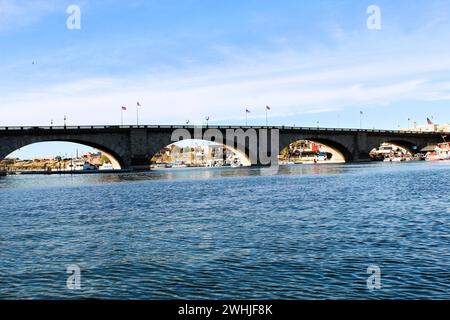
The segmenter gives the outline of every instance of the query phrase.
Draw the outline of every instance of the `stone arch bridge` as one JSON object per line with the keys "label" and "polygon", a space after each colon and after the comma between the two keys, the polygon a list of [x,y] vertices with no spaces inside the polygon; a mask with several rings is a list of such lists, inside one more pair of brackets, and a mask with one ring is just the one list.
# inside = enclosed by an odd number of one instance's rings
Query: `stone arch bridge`
{"label": "stone arch bridge", "polygon": [[[225,138],[227,131],[238,130],[245,132],[265,129],[278,134],[277,154],[292,142],[300,140],[309,140],[324,144],[340,152],[347,162],[369,160],[369,152],[384,142],[389,142],[405,148],[414,153],[429,145],[442,142],[442,136],[447,133],[407,131],[318,128],[290,127],[283,126],[273,127],[227,126],[210,126],[206,127],[158,125],[160,126],[77,126],[55,127],[0,127],[0,161],[16,150],[34,143],[56,141],[73,142],[93,147],[109,155],[115,165],[123,169],[148,169],[150,158],[166,146],[172,143],[172,134],[177,129],[192,134],[209,130],[222,133]],[[204,140],[215,140],[211,135],[206,135]],[[259,138],[258,147],[262,143]]]}

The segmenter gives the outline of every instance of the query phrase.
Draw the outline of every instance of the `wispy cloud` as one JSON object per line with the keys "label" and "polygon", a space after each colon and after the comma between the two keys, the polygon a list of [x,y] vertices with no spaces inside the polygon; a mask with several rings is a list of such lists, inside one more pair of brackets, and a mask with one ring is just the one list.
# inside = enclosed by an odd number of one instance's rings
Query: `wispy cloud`
{"label": "wispy cloud", "polygon": [[27,26],[36,22],[51,13],[55,12],[58,8],[61,9],[61,3],[55,0],[36,0],[32,1],[20,0],[0,0],[0,32],[4,32],[13,30]]}
{"label": "wispy cloud", "polygon": [[[168,71],[162,74],[132,77],[87,78],[20,93],[3,94],[1,108],[3,114],[13,123],[48,123],[50,118],[62,119],[63,114],[68,114],[72,123],[117,123],[119,106],[123,104],[134,106],[139,99],[144,105],[141,112],[143,121],[148,123],[163,122],[182,122],[186,119],[201,121],[206,114],[216,121],[241,121],[244,107],[253,108],[252,118],[264,117],[264,105],[271,105],[274,111],[272,116],[288,117],[312,112],[330,112],[346,107],[385,105],[399,101],[445,99],[450,95],[449,80],[431,81],[435,74],[450,71],[450,58],[445,56],[423,57],[394,57],[384,61],[361,60],[356,63],[341,62],[329,68],[330,60],[326,58],[310,58],[315,67],[310,68],[299,55],[296,59],[293,55],[277,54],[262,56],[251,64],[228,64],[213,68],[200,66],[184,71]],[[21,110],[19,115],[15,110]]]}

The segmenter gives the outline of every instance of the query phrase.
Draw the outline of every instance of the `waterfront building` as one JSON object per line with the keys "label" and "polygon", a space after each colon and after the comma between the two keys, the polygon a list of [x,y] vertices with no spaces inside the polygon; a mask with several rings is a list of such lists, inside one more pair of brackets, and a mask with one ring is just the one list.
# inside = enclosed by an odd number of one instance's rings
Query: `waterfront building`
{"label": "waterfront building", "polygon": [[431,121],[428,121],[427,124],[423,125],[416,125],[412,128],[403,128],[399,130],[402,131],[410,131],[429,132],[439,132],[446,133],[450,132],[450,123],[442,124],[436,124]]}

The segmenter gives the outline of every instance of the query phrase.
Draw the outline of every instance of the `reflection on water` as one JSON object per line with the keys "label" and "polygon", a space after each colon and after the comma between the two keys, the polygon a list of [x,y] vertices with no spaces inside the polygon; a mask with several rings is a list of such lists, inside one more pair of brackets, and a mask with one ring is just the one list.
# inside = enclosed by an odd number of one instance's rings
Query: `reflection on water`
{"label": "reflection on water", "polygon": [[[222,298],[264,299],[269,298],[450,298],[449,212],[448,199],[449,162],[429,163],[422,162],[398,164],[385,163],[282,166],[275,175],[268,176],[264,168],[224,168],[166,169],[143,173],[100,174],[65,176],[10,176],[0,178],[0,298],[115,298],[119,299]],[[69,263],[79,265],[82,272],[82,290],[72,292],[66,288],[66,267]],[[382,273],[382,290],[369,291],[366,287],[368,265],[379,265]]]}
{"label": "reflection on water", "polygon": [[[21,187],[30,188],[38,187],[71,186],[90,184],[102,183],[113,183],[137,181],[184,179],[194,180],[203,179],[242,177],[265,176],[268,168],[264,167],[242,167],[236,168],[226,167],[218,168],[187,168],[165,169],[155,169],[149,172],[104,174],[103,173],[82,175],[21,175],[11,176],[0,180],[0,188],[19,188]],[[275,170],[275,175],[284,175],[297,174],[301,175],[318,174],[337,174],[345,172],[351,166],[343,164],[331,164],[329,165],[289,165],[281,166]]]}

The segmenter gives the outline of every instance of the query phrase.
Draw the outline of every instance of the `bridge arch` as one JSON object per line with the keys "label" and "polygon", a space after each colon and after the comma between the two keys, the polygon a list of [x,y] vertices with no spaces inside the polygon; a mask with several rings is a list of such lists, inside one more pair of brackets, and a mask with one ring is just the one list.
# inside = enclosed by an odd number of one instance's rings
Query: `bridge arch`
{"label": "bridge arch", "polygon": [[421,147],[416,145],[417,144],[410,141],[405,140],[389,139],[388,140],[384,142],[387,143],[395,145],[404,149],[412,153],[412,154],[416,153],[420,151]]}
{"label": "bridge arch", "polygon": [[420,150],[426,145],[418,145],[417,142],[414,142],[407,139],[392,139],[386,138],[388,139],[377,139],[369,144],[368,150],[371,152],[384,144],[390,144],[398,147],[405,150],[413,155],[416,153],[420,152]]}
{"label": "bridge arch", "polygon": [[343,159],[344,162],[349,162],[353,160],[353,156],[349,149],[344,145],[336,141],[330,139],[311,136],[305,136],[298,136],[286,138],[281,141],[280,146],[280,154],[284,150],[289,147],[290,144],[300,141],[310,141],[316,143],[321,144],[331,149]]}
{"label": "bridge arch", "polygon": [[151,161],[152,165],[165,163],[169,162],[173,164],[175,163],[192,166],[219,166],[230,164],[230,161],[236,160],[236,166],[251,166],[252,164],[249,157],[245,152],[229,146],[221,141],[217,141],[213,135],[212,137],[203,137],[203,139],[195,139],[179,137],[179,141],[174,141],[167,145],[162,147],[158,152],[151,156]]}
{"label": "bridge arch", "polygon": [[348,149],[347,147],[336,141],[330,139],[320,138],[308,138],[305,140],[309,140],[315,142],[320,143],[333,149],[341,155],[343,159],[347,162],[351,161],[353,158],[352,154]]}
{"label": "bridge arch", "polygon": [[111,162],[113,169],[118,170],[126,168],[126,163],[122,156],[116,151],[111,148],[101,144],[92,141],[88,141],[80,139],[68,138],[69,139],[59,138],[54,139],[54,138],[35,137],[31,139],[13,139],[13,141],[10,141],[9,145],[6,149],[3,145],[0,149],[0,161],[5,159],[14,152],[18,150],[26,147],[32,145],[49,142],[65,142],[77,144],[87,146],[98,150],[104,154]]}

